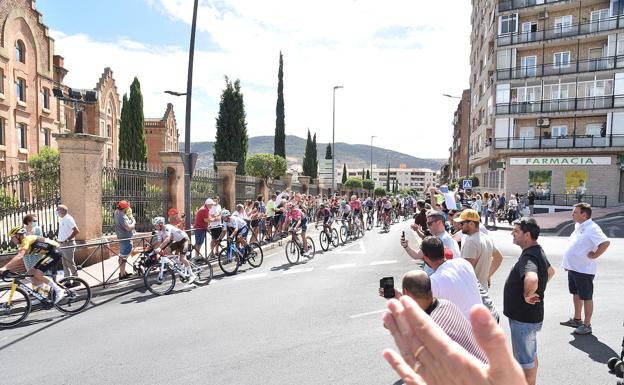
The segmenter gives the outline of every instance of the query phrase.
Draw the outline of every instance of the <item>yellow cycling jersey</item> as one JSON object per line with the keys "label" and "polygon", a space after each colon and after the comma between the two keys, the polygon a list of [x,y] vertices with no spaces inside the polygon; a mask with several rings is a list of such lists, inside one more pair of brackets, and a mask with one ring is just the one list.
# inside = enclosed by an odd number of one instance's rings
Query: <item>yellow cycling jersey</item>
{"label": "yellow cycling jersey", "polygon": [[57,242],[47,238],[41,237],[34,235],[25,236],[20,245],[20,249],[25,249],[27,254],[36,254],[44,256],[48,254],[50,250],[56,248],[60,246]]}

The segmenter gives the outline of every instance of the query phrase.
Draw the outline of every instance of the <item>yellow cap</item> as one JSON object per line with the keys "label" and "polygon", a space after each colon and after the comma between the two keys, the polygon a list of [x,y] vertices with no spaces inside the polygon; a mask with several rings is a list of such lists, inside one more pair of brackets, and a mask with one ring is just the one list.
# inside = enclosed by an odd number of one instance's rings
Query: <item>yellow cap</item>
{"label": "yellow cap", "polygon": [[478,213],[475,210],[471,209],[467,209],[462,211],[459,217],[454,219],[454,222],[475,221],[480,221],[480,217]]}

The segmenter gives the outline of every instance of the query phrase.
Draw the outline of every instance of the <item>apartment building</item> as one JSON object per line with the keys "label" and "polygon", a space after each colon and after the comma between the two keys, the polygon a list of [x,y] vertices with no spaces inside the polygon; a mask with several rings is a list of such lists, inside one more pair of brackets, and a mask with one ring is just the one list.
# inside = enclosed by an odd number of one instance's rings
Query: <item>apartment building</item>
{"label": "apartment building", "polygon": [[454,180],[462,176],[468,175],[469,160],[468,156],[469,150],[469,128],[470,106],[470,90],[464,90],[460,101],[454,114],[453,123],[454,130],[453,133],[453,142],[452,146],[449,150],[449,160],[448,179]]}
{"label": "apartment building", "polygon": [[581,191],[588,197],[606,197],[606,205],[611,206],[624,201],[624,173],[621,168],[624,145],[624,0],[473,0],[471,47],[471,124],[469,160],[471,172],[479,177],[482,190],[511,193],[535,190],[542,201],[557,205],[557,197]]}
{"label": "apartment building", "polygon": [[[436,176],[435,172],[429,169],[419,168],[407,168],[405,164],[401,164],[399,168],[378,168],[374,164],[371,176],[375,183],[376,187],[385,187],[389,176],[391,185],[397,180],[399,189],[416,189],[422,195],[427,187],[434,184]],[[362,169],[347,169],[348,177],[352,177],[363,178]],[[336,181],[342,181],[342,168],[336,170],[337,174]]]}

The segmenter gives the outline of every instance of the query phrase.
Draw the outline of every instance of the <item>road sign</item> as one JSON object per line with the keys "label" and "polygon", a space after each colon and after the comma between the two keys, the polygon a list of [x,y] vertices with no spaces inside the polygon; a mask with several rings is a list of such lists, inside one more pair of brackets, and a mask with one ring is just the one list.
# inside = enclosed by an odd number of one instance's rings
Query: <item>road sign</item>
{"label": "road sign", "polygon": [[468,179],[464,180],[463,181],[463,189],[472,189],[472,180]]}

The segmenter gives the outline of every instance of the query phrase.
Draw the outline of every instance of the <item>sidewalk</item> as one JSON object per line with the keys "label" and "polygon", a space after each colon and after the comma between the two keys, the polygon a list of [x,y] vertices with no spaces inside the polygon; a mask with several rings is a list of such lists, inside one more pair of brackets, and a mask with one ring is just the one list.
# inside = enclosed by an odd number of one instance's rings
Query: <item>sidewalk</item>
{"label": "sidewalk", "polygon": [[[552,213],[539,214],[535,214],[534,217],[541,229],[541,233],[557,233],[566,226],[572,224],[572,210]],[[598,219],[614,216],[620,214],[624,214],[624,206],[615,206],[617,207],[601,208],[592,208],[592,219]],[[505,230],[510,230],[514,227],[505,221],[506,222],[497,222],[495,226],[488,226],[488,229]]]}

